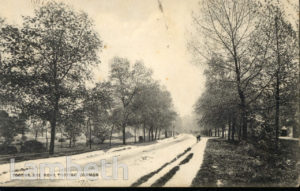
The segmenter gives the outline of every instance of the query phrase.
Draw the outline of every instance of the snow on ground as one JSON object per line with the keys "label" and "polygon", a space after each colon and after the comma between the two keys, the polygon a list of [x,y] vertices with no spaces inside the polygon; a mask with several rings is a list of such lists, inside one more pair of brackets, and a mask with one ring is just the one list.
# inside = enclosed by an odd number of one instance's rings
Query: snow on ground
{"label": "snow on ground", "polygon": [[[166,139],[160,140],[156,143],[148,143],[133,145],[129,145],[110,149],[106,151],[96,151],[80,154],[70,156],[73,163],[79,164],[82,169],[87,164],[92,162],[97,164],[99,171],[99,179],[94,181],[87,180],[85,177],[81,177],[80,180],[67,180],[65,179],[61,180],[57,179],[53,180],[10,180],[10,168],[9,164],[4,164],[0,165],[0,185],[11,186],[65,186],[69,187],[76,186],[129,186],[139,178],[159,168],[165,163],[170,161],[189,147],[195,143],[195,137],[191,135],[183,134],[173,137]],[[114,156],[118,156],[118,164],[124,164],[128,166],[128,180],[124,180],[121,178],[122,174],[122,168],[118,170],[119,179],[115,180],[104,180],[101,176],[101,165],[100,160],[104,159],[110,164]],[[49,158],[39,159],[15,163],[15,171],[24,172],[25,167],[25,163],[32,163],[38,166],[40,163],[55,163],[57,162],[63,164],[66,168],[66,157],[64,156]],[[107,168],[107,176],[112,175],[112,168]]]}
{"label": "snow on ground", "polygon": [[[190,152],[190,151],[186,153],[174,162],[170,164],[164,168],[158,173],[156,174],[152,177],[146,182],[141,185],[141,187],[148,187],[155,183],[158,179],[162,177],[167,173],[174,167],[178,165],[179,165],[179,164]],[[193,147],[195,143],[195,142],[194,140],[194,144],[190,146]]]}
{"label": "snow on ground", "polygon": [[[193,156],[189,162],[180,166],[179,170],[176,173],[164,186],[169,187],[190,187],[194,178],[199,170],[202,164],[204,156],[204,152],[206,147],[206,145],[208,138],[204,137],[203,137],[199,143],[198,143],[193,147],[192,148],[190,152],[185,155],[188,155],[189,153],[193,153]],[[183,160],[182,158],[180,161]]]}
{"label": "snow on ground", "polygon": [[209,138],[202,138],[200,142],[191,146],[191,151],[188,152],[181,157],[173,163],[167,166],[158,173],[156,174],[152,177],[146,182],[141,185],[142,187],[146,187],[150,186],[155,183],[158,179],[162,177],[170,171],[171,169],[180,164],[180,162],[186,158],[190,153],[194,153],[192,158],[188,163],[181,165],[180,166],[179,171],[177,171],[175,175],[167,182],[165,186],[169,187],[180,186],[190,186],[194,177],[196,176],[196,174],[200,168],[202,163],[204,152],[206,145],[207,139]]}
{"label": "snow on ground", "polygon": [[280,135],[279,139],[287,140],[300,141],[300,138],[287,137],[281,136]]}

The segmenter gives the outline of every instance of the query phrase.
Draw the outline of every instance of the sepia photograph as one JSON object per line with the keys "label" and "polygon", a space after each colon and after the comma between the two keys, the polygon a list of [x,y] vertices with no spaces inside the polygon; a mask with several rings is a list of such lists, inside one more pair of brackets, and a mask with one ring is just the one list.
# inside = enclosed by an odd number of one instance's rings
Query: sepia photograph
{"label": "sepia photograph", "polygon": [[260,187],[300,188],[300,48],[299,0],[0,0],[0,188],[33,187],[96,188],[107,187],[138,188],[197,188]]}

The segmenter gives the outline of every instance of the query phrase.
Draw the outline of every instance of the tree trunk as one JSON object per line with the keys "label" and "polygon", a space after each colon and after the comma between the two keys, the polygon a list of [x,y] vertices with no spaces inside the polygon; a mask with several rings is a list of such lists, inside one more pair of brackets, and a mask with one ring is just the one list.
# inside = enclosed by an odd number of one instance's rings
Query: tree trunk
{"label": "tree trunk", "polygon": [[142,141],[146,142],[146,126],[144,121],[143,128],[143,134],[144,140]]}
{"label": "tree trunk", "polygon": [[233,118],[232,125],[232,141],[234,141],[235,130],[236,122],[235,118]]}
{"label": "tree trunk", "polygon": [[172,131],[173,137],[175,137],[175,126],[173,124]]}
{"label": "tree trunk", "polygon": [[69,143],[69,148],[71,148],[72,142],[72,138],[70,136]]}
{"label": "tree trunk", "polygon": [[89,147],[91,150],[92,146],[92,128],[91,130],[92,126],[90,120],[88,120],[89,130]]}
{"label": "tree trunk", "polygon": [[[297,119],[298,123],[299,124],[294,125],[293,130],[293,137],[295,138],[299,138],[300,130],[300,62],[298,62],[298,75],[299,73],[298,78],[298,118],[297,116],[298,120]],[[299,46],[297,47],[300,47],[300,32],[298,32],[298,40]],[[298,31],[300,31],[300,24],[298,24]],[[298,55],[300,55],[300,49],[298,49]],[[299,1],[298,5],[300,5],[300,0]]]}
{"label": "tree trunk", "polygon": [[86,123],[86,135],[85,133],[86,139],[86,145],[88,148],[89,144],[89,130],[88,121],[90,120],[87,120]]}
{"label": "tree trunk", "polygon": [[155,138],[154,138],[156,141],[157,137],[157,130],[158,128],[156,126],[155,133]]}
{"label": "tree trunk", "polygon": [[254,121],[252,118],[249,123],[249,127],[250,133],[248,136],[248,137],[253,138],[255,133],[254,132],[253,126],[254,122]]}
{"label": "tree trunk", "polygon": [[231,121],[229,117],[228,124],[228,141],[230,141],[231,131]]}
{"label": "tree trunk", "polygon": [[62,128],[61,131],[61,149],[62,147],[63,142],[62,141],[63,137]]}
{"label": "tree trunk", "polygon": [[276,102],[275,120],[275,131],[276,149],[278,149],[279,135],[279,124],[280,106],[280,70],[280,55],[279,51],[278,28],[278,19],[276,15],[275,21],[276,39],[276,43],[277,61],[276,78],[275,102]]}
{"label": "tree trunk", "polygon": [[112,125],[110,136],[110,148],[111,146],[112,135],[113,133],[114,125]]}
{"label": "tree trunk", "polygon": [[237,89],[240,100],[240,106],[242,118],[242,123],[243,135],[243,139],[246,140],[247,138],[247,120],[246,105],[245,96],[243,91],[241,88],[241,79],[240,66],[238,61],[238,57],[237,48],[234,39],[232,39],[233,50],[233,54],[235,66],[236,79],[237,83]]}
{"label": "tree trunk", "polygon": [[168,138],[167,131],[166,129],[165,132],[165,138]]}
{"label": "tree trunk", "polygon": [[37,140],[38,132],[38,130],[35,130],[35,140]]}
{"label": "tree trunk", "polygon": [[72,146],[75,147],[76,141],[76,137],[73,137],[72,140],[73,143]]}
{"label": "tree trunk", "polygon": [[275,134],[276,138],[275,136],[276,144],[276,149],[278,148],[278,144],[279,132],[279,122],[280,108],[280,104],[279,87],[279,79],[278,75],[279,75],[277,71],[276,78],[276,89],[275,98],[276,102],[275,121]]}
{"label": "tree trunk", "polygon": [[[57,119],[58,110],[59,96],[56,95],[55,105],[54,110],[52,116],[52,118],[50,122],[51,126],[51,130],[50,145],[49,154],[52,155],[54,154],[55,140],[55,135]],[[55,89],[57,90],[57,88]],[[57,92],[59,91],[55,91]]]}
{"label": "tree trunk", "polygon": [[225,127],[223,125],[222,130],[222,138],[224,138],[224,133]]}
{"label": "tree trunk", "polygon": [[217,135],[217,131],[215,127],[215,138]]}
{"label": "tree trunk", "polygon": [[159,129],[158,136],[158,141],[160,139],[161,129]]}
{"label": "tree trunk", "polygon": [[137,125],[137,130],[136,134],[137,138],[137,142],[139,142],[140,132],[140,125]]}
{"label": "tree trunk", "polygon": [[154,134],[153,127],[151,127],[151,139],[153,142],[154,138]]}
{"label": "tree trunk", "polygon": [[242,132],[241,122],[239,122],[238,135],[238,139],[240,142],[241,138]]}
{"label": "tree trunk", "polygon": [[148,140],[150,143],[151,137],[149,136],[151,136],[150,132],[151,134],[151,128],[149,128],[148,135]]}
{"label": "tree trunk", "polygon": [[245,101],[243,98],[242,105],[242,136],[244,140],[247,140],[247,117],[246,110]]}
{"label": "tree trunk", "polygon": [[48,150],[48,132],[47,134],[48,130],[46,127],[46,136],[45,134],[46,138],[46,150]]}
{"label": "tree trunk", "polygon": [[[299,131],[300,125],[296,125],[294,126],[293,127],[293,138],[298,138],[299,136]],[[300,114],[300,110],[299,108],[299,112]],[[298,120],[300,120],[299,118]]]}
{"label": "tree trunk", "polygon": [[123,139],[123,145],[127,144],[126,143],[126,124],[124,124],[122,125]]}
{"label": "tree trunk", "polygon": [[[300,130],[300,62],[298,62],[298,75],[299,73],[298,78],[298,124],[296,124],[293,128],[293,137],[295,138],[299,138]],[[298,40],[299,46],[297,47],[300,47],[300,32],[298,32]],[[300,24],[298,24],[298,31],[300,31]],[[298,49],[299,52],[298,53],[300,56],[300,49]],[[299,1],[298,5],[300,5],[300,0]]]}
{"label": "tree trunk", "polygon": [[134,131],[135,134],[134,143],[136,143],[136,128],[135,126]]}
{"label": "tree trunk", "polygon": [[55,136],[56,120],[57,119],[53,119],[51,123],[50,121],[51,126],[50,143],[49,154],[52,155],[54,154],[54,150]]}
{"label": "tree trunk", "polygon": [[219,128],[220,130],[219,126],[217,129],[218,137],[220,137],[220,135]]}

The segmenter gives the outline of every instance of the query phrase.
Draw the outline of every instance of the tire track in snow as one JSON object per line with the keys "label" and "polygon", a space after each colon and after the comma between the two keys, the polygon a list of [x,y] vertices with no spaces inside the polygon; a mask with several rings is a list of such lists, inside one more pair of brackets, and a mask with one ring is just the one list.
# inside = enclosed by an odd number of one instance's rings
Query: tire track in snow
{"label": "tire track in snow", "polygon": [[188,147],[185,151],[179,154],[172,160],[168,162],[163,165],[158,169],[152,172],[145,175],[139,179],[134,183],[130,186],[136,187],[139,186],[144,183],[146,182],[155,175],[157,174],[167,166],[171,164],[184,155],[191,150],[191,147]]}
{"label": "tire track in snow", "polygon": [[203,162],[205,147],[206,149],[207,140],[212,138],[209,138],[203,137],[200,142],[193,147],[191,151],[194,155],[189,162],[181,166],[179,171],[163,186],[168,187],[179,187],[177,186],[186,187],[190,187],[192,184],[193,179],[196,177],[197,173],[201,167]]}
{"label": "tire track in snow", "polygon": [[170,170],[170,171],[160,178],[154,183],[150,186],[153,187],[161,187],[165,185],[176,173],[180,168],[180,166],[186,163],[188,163],[193,156],[193,153],[190,153],[186,158],[179,163],[179,165],[177,165]]}

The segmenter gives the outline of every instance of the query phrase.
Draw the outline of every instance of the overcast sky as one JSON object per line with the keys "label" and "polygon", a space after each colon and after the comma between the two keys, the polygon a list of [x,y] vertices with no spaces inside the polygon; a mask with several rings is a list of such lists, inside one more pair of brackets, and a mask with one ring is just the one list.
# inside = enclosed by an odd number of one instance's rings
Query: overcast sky
{"label": "overcast sky", "polygon": [[[192,10],[197,10],[197,4],[198,0],[160,0],[163,10],[163,14],[159,8],[158,0],[65,0],[63,1],[77,9],[87,12],[94,21],[96,29],[99,33],[105,47],[100,54],[100,58],[102,63],[99,68],[95,68],[96,79],[100,81],[107,79],[109,67],[108,68],[109,61],[112,57],[117,56],[125,57],[134,62],[137,60],[143,60],[146,65],[153,69],[155,79],[160,81],[171,93],[176,110],[182,116],[191,114],[193,111],[193,105],[204,90],[205,79],[202,73],[203,69],[200,65],[196,65],[191,62],[192,58],[187,50],[186,45],[191,27],[191,14]],[[42,0],[0,0],[0,16],[6,18],[9,23],[14,24],[20,24],[22,21],[21,15],[32,15],[34,9]],[[282,0],[282,2],[291,1],[296,5],[299,0]]]}
{"label": "overcast sky", "polygon": [[[146,65],[153,69],[155,79],[160,81],[171,93],[176,110],[181,116],[190,114],[193,110],[193,105],[203,91],[204,83],[201,67],[190,63],[192,58],[187,50],[186,45],[189,35],[188,35],[191,24],[191,11],[197,4],[197,0],[160,0],[163,8],[163,13],[159,10],[158,0],[65,0],[64,2],[71,5],[76,9],[80,9],[88,13],[94,21],[96,29],[99,33],[105,47],[100,54],[101,63],[100,67],[95,69],[96,77],[97,80],[107,79],[109,67],[108,68],[109,61],[112,57],[117,56],[125,57],[134,62],[137,60],[143,60]],[[20,24],[22,21],[21,15],[32,15],[34,7],[42,0],[0,0],[0,16],[5,18],[11,24]]]}

